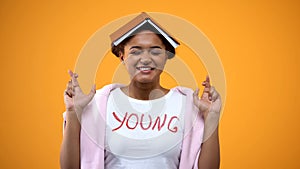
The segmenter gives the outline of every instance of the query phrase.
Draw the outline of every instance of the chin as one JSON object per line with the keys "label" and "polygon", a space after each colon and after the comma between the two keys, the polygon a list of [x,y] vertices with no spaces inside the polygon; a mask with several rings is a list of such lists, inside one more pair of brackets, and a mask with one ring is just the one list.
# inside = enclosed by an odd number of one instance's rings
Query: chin
{"label": "chin", "polygon": [[136,80],[134,81],[141,83],[151,83],[155,81],[154,78],[147,78],[141,77],[137,77],[133,79]]}
{"label": "chin", "polygon": [[155,71],[149,74],[136,73],[132,79],[130,80],[133,81],[140,83],[151,83],[156,82],[158,81],[159,83],[159,79],[161,72],[162,71],[159,71],[155,70]]}
{"label": "chin", "polygon": [[132,80],[139,83],[152,83],[157,81],[157,75],[145,75],[137,74]]}

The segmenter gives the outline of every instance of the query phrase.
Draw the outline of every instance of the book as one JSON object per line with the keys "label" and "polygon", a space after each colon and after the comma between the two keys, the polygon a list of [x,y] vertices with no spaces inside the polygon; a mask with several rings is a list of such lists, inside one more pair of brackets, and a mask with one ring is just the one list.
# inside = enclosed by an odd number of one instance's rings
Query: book
{"label": "book", "polygon": [[130,21],[126,24],[110,35],[111,40],[113,45],[116,46],[120,44],[123,40],[132,35],[135,31],[141,27],[146,25],[147,24],[152,27],[168,41],[174,48],[178,47],[180,43],[175,39],[152,18],[147,14],[148,13],[143,12],[142,13]]}

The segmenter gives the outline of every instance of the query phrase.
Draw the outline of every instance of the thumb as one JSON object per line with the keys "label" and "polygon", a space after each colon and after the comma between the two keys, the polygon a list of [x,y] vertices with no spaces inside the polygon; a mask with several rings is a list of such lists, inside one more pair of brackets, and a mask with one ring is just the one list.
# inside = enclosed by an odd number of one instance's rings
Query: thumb
{"label": "thumb", "polygon": [[94,84],[91,89],[89,94],[88,95],[88,96],[91,100],[94,96],[96,92],[96,85]]}
{"label": "thumb", "polygon": [[194,91],[193,95],[193,99],[195,106],[199,107],[199,88],[198,88]]}

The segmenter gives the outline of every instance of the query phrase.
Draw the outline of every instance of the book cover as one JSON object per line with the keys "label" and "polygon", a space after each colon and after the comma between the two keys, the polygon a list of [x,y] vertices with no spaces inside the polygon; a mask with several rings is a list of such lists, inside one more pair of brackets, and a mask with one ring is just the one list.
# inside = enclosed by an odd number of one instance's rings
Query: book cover
{"label": "book cover", "polygon": [[130,36],[133,32],[142,26],[146,24],[150,24],[156,30],[166,38],[171,45],[175,48],[179,45],[179,42],[170,35],[165,29],[146,13],[144,12],[141,13],[141,14],[137,16],[126,24],[110,35],[111,40],[113,44],[113,45],[117,46],[119,44],[125,39]]}

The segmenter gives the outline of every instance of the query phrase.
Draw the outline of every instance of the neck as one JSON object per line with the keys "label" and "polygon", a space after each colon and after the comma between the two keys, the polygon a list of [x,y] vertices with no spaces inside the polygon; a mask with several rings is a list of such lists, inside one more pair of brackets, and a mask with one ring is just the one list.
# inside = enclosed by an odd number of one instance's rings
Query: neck
{"label": "neck", "polygon": [[123,88],[122,87],[122,91],[130,97],[140,100],[150,100],[159,98],[164,96],[168,91],[168,90],[164,88],[160,85],[159,80],[157,81],[159,82],[143,83],[138,82],[134,81],[130,81],[132,82],[127,86]]}

